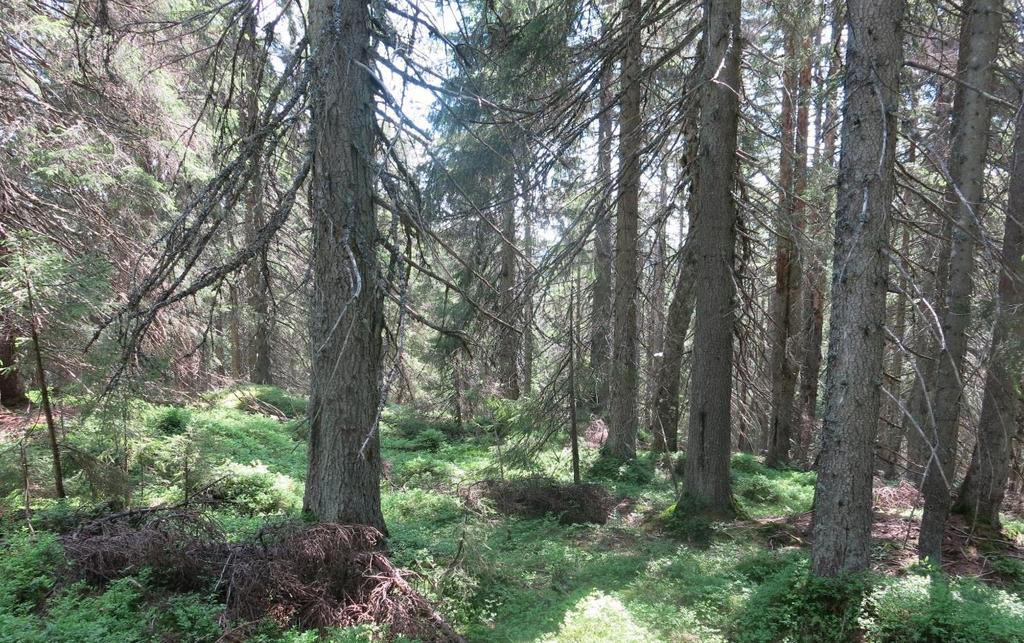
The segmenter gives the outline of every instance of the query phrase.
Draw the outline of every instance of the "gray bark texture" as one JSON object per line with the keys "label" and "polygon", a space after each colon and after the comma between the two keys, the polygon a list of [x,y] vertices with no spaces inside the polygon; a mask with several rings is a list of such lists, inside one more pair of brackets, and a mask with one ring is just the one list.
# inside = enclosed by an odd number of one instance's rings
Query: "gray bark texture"
{"label": "gray bark texture", "polygon": [[665,325],[663,356],[659,361],[655,385],[652,420],[653,449],[657,452],[675,452],[678,448],[678,426],[680,415],[681,370],[685,351],[685,345],[694,306],[696,265],[693,249],[693,221],[690,226],[681,254],[681,263]]}
{"label": "gray bark texture", "polygon": [[1020,432],[1020,388],[1024,371],[1024,357],[1020,354],[1024,343],[1024,263],[1024,162],[1024,109],[1017,116],[1014,147],[1010,171],[1010,182],[1001,258],[1001,269],[998,280],[995,319],[976,442],[966,476],[960,488],[955,510],[974,522],[996,529],[1000,527],[999,511],[1009,479],[1013,438]]}
{"label": "gray bark texture", "polygon": [[313,0],[310,5],[311,87],[313,91],[311,125],[314,162],[310,194],[313,291],[310,315],[311,373],[309,464],[303,508],[319,521],[369,525],[383,531],[385,527],[380,505],[380,480],[381,464],[377,426],[381,391],[383,308],[383,287],[377,255],[378,232],[373,200],[372,166],[375,152],[374,106],[371,79],[364,67],[372,66],[368,4],[361,0]]}
{"label": "gray bark texture", "polygon": [[625,459],[635,458],[638,414],[639,375],[638,354],[638,309],[639,281],[638,258],[639,197],[641,173],[640,157],[642,140],[641,101],[641,65],[640,0],[624,0],[623,18],[627,34],[622,70],[622,93],[619,126],[619,169],[617,197],[615,265],[613,306],[614,318],[613,351],[611,364],[609,430],[604,449],[609,456]]}
{"label": "gray bark texture", "polygon": [[[16,331],[11,317],[6,311],[0,310],[0,402],[4,407],[15,408],[27,405],[29,401],[26,395],[16,367],[16,353],[15,348]],[[7,234],[2,222],[0,222],[0,267],[6,267],[8,263]]]}
{"label": "gray bark texture", "polygon": [[608,384],[611,347],[612,311],[612,269],[613,257],[612,234],[612,200],[607,196],[612,184],[611,175],[614,95],[610,64],[602,73],[600,79],[600,111],[598,119],[598,184],[602,192],[596,215],[594,249],[594,278],[591,317],[590,366],[594,383],[593,395],[595,406],[599,411],[605,409],[608,402],[609,392]]}
{"label": "gray bark texture", "polygon": [[501,299],[500,306],[501,317],[511,328],[503,325],[497,326],[498,342],[496,359],[499,390],[506,399],[516,399],[520,397],[519,371],[518,360],[523,336],[512,328],[519,328],[522,321],[522,301],[517,292],[517,276],[518,272],[517,259],[515,207],[516,201],[514,180],[505,181],[505,197],[508,201],[503,205],[501,226],[500,257],[501,266],[497,281]]}
{"label": "gray bark texture", "polygon": [[736,310],[734,272],[737,208],[733,195],[736,177],[736,157],[739,109],[741,45],[740,0],[704,0],[705,39],[698,134],[697,166],[694,184],[694,253],[697,267],[688,441],[682,493],[676,511],[697,511],[710,514],[733,515],[735,508],[730,485],[729,460],[731,448],[731,401],[734,329]]}
{"label": "gray bark texture", "polygon": [[866,569],[869,563],[872,497],[873,448],[880,404],[884,342],[885,307],[889,260],[887,253],[894,180],[893,172],[897,130],[899,76],[903,61],[902,24],[905,5],[901,0],[851,0],[848,4],[848,37],[832,279],[832,304],[824,410],[813,523],[812,570],[818,576],[833,576]]}
{"label": "gray bark texture", "polygon": [[772,390],[771,416],[768,432],[766,464],[770,467],[788,464],[790,458],[796,386],[800,365],[796,352],[797,334],[800,330],[801,298],[801,267],[797,246],[802,225],[797,221],[795,177],[798,147],[795,137],[797,130],[797,104],[799,75],[796,67],[800,40],[792,20],[784,19],[786,23],[784,72],[782,89],[780,163],[779,179],[780,189],[780,206],[776,223],[775,285],[772,296],[770,375]]}
{"label": "gray bark texture", "polygon": [[988,148],[990,113],[989,101],[979,90],[987,91],[991,86],[1001,24],[1002,0],[972,0],[963,4],[959,64],[963,83],[956,86],[961,105],[954,115],[953,138],[949,166],[951,183],[946,200],[947,216],[952,220],[948,283],[941,321],[943,344],[937,357],[933,405],[935,421],[934,432],[928,436],[934,456],[929,459],[922,486],[924,505],[918,549],[919,556],[940,563],[943,536],[949,511],[956,463],[958,424],[963,393],[963,365],[968,343],[967,334],[971,316],[972,278],[976,240],[979,236],[985,164]]}
{"label": "gray bark texture", "polygon": [[[246,267],[245,275],[249,312],[252,323],[252,334],[249,342],[247,359],[250,380],[255,384],[273,385],[272,351],[271,276],[267,247],[263,247]],[[255,11],[246,16],[244,49],[245,53],[245,82],[248,87],[248,94],[242,111],[244,136],[255,136],[259,128],[259,92],[263,60],[256,36],[256,18]],[[267,223],[263,200],[264,185],[258,155],[250,160],[251,179],[245,197],[245,227],[248,244],[254,244],[258,231]]]}

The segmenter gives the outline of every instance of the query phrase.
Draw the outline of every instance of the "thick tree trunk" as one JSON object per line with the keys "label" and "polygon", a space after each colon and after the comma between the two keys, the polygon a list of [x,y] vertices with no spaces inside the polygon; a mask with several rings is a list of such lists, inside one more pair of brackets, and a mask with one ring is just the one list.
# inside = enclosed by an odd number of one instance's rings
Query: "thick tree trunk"
{"label": "thick tree trunk", "polygon": [[693,199],[695,216],[694,249],[697,267],[690,405],[687,452],[682,493],[676,512],[696,511],[726,516],[736,512],[730,484],[729,460],[731,447],[731,401],[734,327],[736,311],[734,273],[737,208],[733,195],[736,177],[736,158],[739,108],[742,32],[739,0],[705,0],[704,54],[699,117],[697,163]]}
{"label": "thick tree trunk", "polygon": [[903,64],[902,25],[905,3],[901,0],[850,0],[848,7],[848,39],[840,159],[832,281],[832,311],[829,339],[826,395],[813,524],[813,573],[827,577],[865,569],[869,562],[871,521],[873,446],[880,405],[880,376],[883,364],[885,305],[889,261],[887,257],[899,95],[899,75]]}
{"label": "thick tree trunk", "polygon": [[1018,111],[1013,154],[1009,172],[1010,182],[1002,248],[1001,265],[997,288],[996,317],[989,353],[989,361],[976,441],[967,474],[960,488],[955,510],[967,516],[969,520],[996,529],[1000,528],[999,512],[1009,477],[1013,438],[1020,431],[1018,417],[1024,368],[1019,351],[1024,338],[1024,263],[1024,125],[1024,111]]}
{"label": "thick tree trunk", "polygon": [[384,531],[379,488],[381,466],[378,429],[382,368],[383,290],[377,254],[378,231],[373,201],[373,172],[375,137],[373,83],[364,67],[372,66],[368,3],[361,0],[313,0],[310,5],[311,89],[311,123],[314,164],[309,194],[313,236],[312,251],[313,296],[310,314],[311,366],[309,465],[303,508],[317,520],[370,525]]}
{"label": "thick tree trunk", "polygon": [[612,268],[613,258],[612,235],[612,200],[609,195],[612,189],[612,151],[614,94],[612,84],[612,70],[609,64],[602,72],[600,79],[600,111],[598,119],[598,185],[602,193],[596,214],[593,266],[594,272],[593,295],[591,315],[590,366],[594,383],[593,397],[595,409],[602,413],[607,407],[609,395],[609,370],[612,334]]}
{"label": "thick tree trunk", "polygon": [[606,454],[618,458],[628,459],[635,457],[639,387],[637,302],[639,291],[638,248],[639,200],[641,169],[640,159],[642,139],[641,98],[641,0],[625,0],[623,6],[623,20],[627,33],[622,69],[622,93],[619,126],[619,173],[617,187],[616,235],[614,289],[614,325],[608,438],[604,446]]}
{"label": "thick tree trunk", "polygon": [[990,108],[988,100],[979,90],[987,91],[991,84],[1001,25],[1002,0],[973,0],[965,3],[962,12],[960,66],[963,83],[957,86],[957,92],[962,98],[962,111],[957,111],[949,169],[952,184],[946,201],[947,213],[953,222],[948,284],[941,322],[944,344],[938,355],[933,403],[936,428],[930,438],[937,457],[930,460],[922,486],[924,505],[918,549],[919,555],[938,564],[941,560],[942,539],[949,510],[956,463],[958,424],[963,391],[963,367],[967,346],[967,332],[971,316],[972,276],[976,239],[979,235],[985,164],[987,154]]}
{"label": "thick tree trunk", "polygon": [[780,187],[780,207],[776,228],[775,286],[772,297],[771,352],[770,376],[772,389],[772,407],[768,436],[766,464],[771,467],[788,464],[790,457],[796,384],[799,370],[795,347],[800,324],[801,303],[800,260],[797,250],[802,223],[797,221],[795,174],[799,147],[795,137],[797,130],[797,107],[800,75],[798,69],[801,39],[792,20],[785,18],[785,54],[782,91],[780,161],[779,181]]}

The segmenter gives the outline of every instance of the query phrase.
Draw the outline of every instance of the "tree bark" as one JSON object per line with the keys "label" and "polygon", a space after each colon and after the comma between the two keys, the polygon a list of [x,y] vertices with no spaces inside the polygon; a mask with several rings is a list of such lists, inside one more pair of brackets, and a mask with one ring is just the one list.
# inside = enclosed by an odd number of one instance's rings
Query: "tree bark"
{"label": "tree bark", "polygon": [[[534,319],[534,279],[530,276],[524,297],[525,301],[523,308],[523,365],[522,369],[523,391],[528,396],[533,395],[533,381],[535,342],[533,331]],[[532,260],[534,246],[532,218],[533,212],[527,209],[524,216],[524,253]],[[546,211],[546,200],[542,199],[542,211]]]}
{"label": "tree bark", "polygon": [[522,338],[521,333],[511,329],[520,327],[522,319],[521,300],[517,293],[517,272],[516,231],[515,208],[516,203],[514,181],[508,179],[505,183],[505,197],[508,201],[503,205],[502,218],[502,235],[500,255],[501,268],[497,282],[501,300],[500,309],[502,318],[511,328],[503,325],[498,328],[497,366],[498,384],[502,396],[508,399],[518,399],[520,395],[519,372],[518,361]]}
{"label": "tree bark", "polygon": [[889,260],[887,256],[899,96],[899,76],[903,62],[902,25],[905,3],[901,0],[849,0],[847,12],[848,37],[834,251],[832,279],[832,311],[829,339],[826,395],[813,524],[812,566],[814,575],[829,576],[866,569],[869,562],[871,519],[873,446],[880,405],[880,376],[883,364],[885,309]]}
{"label": "tree bark", "polygon": [[30,281],[26,281],[27,300],[30,323],[30,332],[40,388],[41,403],[45,417],[53,467],[55,491],[57,498],[64,499],[66,495],[64,484],[63,470],[57,434],[56,424],[49,395],[49,388],[43,361],[41,345],[38,332],[32,285]]}
{"label": "tree bark", "polygon": [[0,316],[0,358],[0,404],[9,408],[19,408],[27,405],[29,400],[25,394],[15,363],[15,332],[6,319]]}
{"label": "tree bark", "polygon": [[[807,465],[812,462],[811,447],[817,424],[817,405],[822,356],[824,309],[826,282],[825,260],[809,245],[803,255],[806,279],[802,299],[803,341],[800,350],[800,378],[796,413],[799,418],[796,458]],[[833,166],[836,148],[837,113],[835,83],[831,81],[841,73],[842,63],[839,51],[842,29],[833,28],[824,100],[825,119],[820,131],[815,130],[821,141],[821,156],[816,158],[816,164],[819,169]],[[828,223],[830,206],[828,197],[818,199],[810,213],[809,224],[812,236],[819,231],[823,233]],[[831,25],[839,25],[843,20],[843,3],[839,0],[832,0]],[[801,84],[807,83],[806,90],[810,94],[809,79],[802,76]]]}
{"label": "tree bark", "polygon": [[693,236],[694,226],[692,220],[681,253],[681,263],[668,313],[665,327],[663,356],[656,374],[653,421],[652,426],[654,452],[674,452],[678,449],[679,399],[681,383],[681,370],[685,349],[685,343],[694,306],[695,288],[696,258],[693,249]]}
{"label": "tree bark", "polygon": [[[19,408],[27,405],[29,401],[26,395],[15,364],[16,348],[15,344],[16,332],[12,319],[7,312],[0,310],[0,404],[9,408]],[[9,263],[8,258],[9,254],[7,234],[2,222],[0,222],[0,267],[6,268]]]}
{"label": "tree bark", "polygon": [[319,521],[363,524],[386,530],[380,504],[380,460],[378,428],[382,370],[383,288],[377,254],[378,231],[373,200],[373,171],[376,131],[372,80],[364,67],[371,67],[369,8],[365,0],[314,0],[310,3],[311,89],[311,115],[313,175],[309,191],[312,226],[312,302],[310,318],[311,371],[309,466],[303,508]]}
{"label": "tree bark", "polygon": [[[608,197],[612,187],[611,173],[614,94],[612,84],[612,71],[610,63],[602,71],[600,79],[600,99],[598,123],[598,183],[601,194],[596,215],[594,249],[594,278],[591,317],[590,368],[594,382],[594,406],[600,412],[606,408],[609,395],[609,367],[611,350],[612,308],[612,268],[613,258],[612,235],[612,199]],[[602,27],[602,33],[607,33],[607,24]]]}
{"label": "tree bark", "polygon": [[676,511],[729,516],[735,514],[735,504],[731,494],[729,464],[731,441],[731,403],[734,323],[736,310],[734,272],[737,208],[733,195],[736,177],[736,158],[738,130],[742,34],[739,0],[704,0],[704,55],[700,101],[697,160],[693,199],[695,216],[694,251],[697,266],[690,404],[687,452],[682,493]]}
{"label": "tree bark", "polygon": [[922,485],[924,504],[918,550],[919,555],[938,564],[941,560],[941,546],[950,504],[956,462],[958,425],[963,389],[962,369],[967,348],[967,332],[971,316],[972,276],[976,239],[979,233],[990,116],[989,100],[982,94],[991,86],[1001,24],[1002,0],[972,0],[965,3],[962,10],[960,66],[963,83],[958,85],[956,91],[962,98],[962,109],[955,114],[953,144],[949,166],[951,183],[946,202],[947,216],[953,221],[948,285],[941,321],[944,342],[937,359],[933,404],[935,423],[934,433],[928,437],[937,457],[930,459]]}
{"label": "tree bark", "polygon": [[[246,267],[245,274],[249,310],[252,320],[252,335],[249,342],[247,354],[249,378],[255,384],[273,385],[272,362],[271,276],[267,250],[264,246]],[[259,126],[259,94],[263,61],[256,34],[257,18],[253,10],[246,17],[245,32],[246,82],[248,93],[242,114],[245,136],[255,136]],[[266,223],[263,199],[263,179],[261,171],[261,160],[258,155],[250,159],[250,180],[245,196],[245,227],[248,245],[254,243],[257,233]]]}
{"label": "tree bark", "polygon": [[[655,223],[654,237],[651,253],[651,269],[650,292],[647,298],[648,313],[646,317],[647,336],[646,353],[645,393],[643,398],[647,403],[645,420],[648,426],[654,426],[655,400],[657,385],[657,373],[664,356],[666,267],[667,255],[666,226],[670,210],[667,193],[668,174],[667,161],[663,161],[660,170],[658,212],[658,219]],[[653,440],[656,445],[659,439],[656,431]]]}
{"label": "tree bark", "polygon": [[788,464],[790,457],[796,384],[799,371],[799,362],[796,358],[795,344],[800,326],[800,259],[797,251],[798,235],[803,226],[797,220],[795,174],[799,146],[796,139],[797,125],[797,108],[800,76],[798,69],[802,41],[795,25],[795,16],[782,17],[785,24],[785,54],[782,91],[780,161],[779,181],[780,187],[780,207],[776,228],[775,286],[772,298],[772,331],[770,376],[772,388],[772,409],[769,427],[766,463],[770,468]]}
{"label": "tree bark", "polygon": [[[904,435],[903,413],[901,407],[903,398],[902,387],[902,374],[904,366],[907,301],[906,293],[910,286],[906,278],[901,275],[899,279],[899,285],[895,300],[895,316],[892,333],[896,340],[893,345],[891,363],[888,375],[890,394],[883,402],[883,417],[884,425],[878,441],[878,458],[883,478],[887,480],[897,479],[897,472]],[[905,253],[909,248],[909,230],[904,227],[900,244],[901,251]]]}
{"label": "tree bark", "polygon": [[627,28],[622,68],[622,93],[619,126],[619,172],[617,185],[616,235],[614,289],[614,326],[611,377],[609,428],[604,450],[609,456],[630,460],[636,453],[637,413],[639,387],[637,302],[639,290],[638,251],[639,201],[641,170],[640,158],[642,139],[641,100],[641,0],[623,0],[623,23]]}
{"label": "tree bark", "polygon": [[975,446],[966,476],[960,488],[955,510],[974,522],[998,530],[1000,526],[999,511],[1008,481],[1013,438],[1020,431],[1018,419],[1024,364],[1020,354],[1020,346],[1024,339],[1024,286],[1021,281],[1024,277],[1024,148],[1024,111],[1018,111],[1013,152],[1009,175],[1010,182],[997,291],[995,322],[989,352],[989,361]]}

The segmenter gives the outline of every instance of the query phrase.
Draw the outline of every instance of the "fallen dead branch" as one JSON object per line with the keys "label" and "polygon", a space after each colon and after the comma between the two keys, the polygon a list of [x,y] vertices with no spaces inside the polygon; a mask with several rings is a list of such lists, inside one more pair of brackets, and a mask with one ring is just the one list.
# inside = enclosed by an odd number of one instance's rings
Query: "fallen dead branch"
{"label": "fallen dead branch", "polygon": [[185,591],[213,588],[225,599],[227,620],[233,623],[254,623],[269,617],[284,625],[310,629],[368,624],[385,625],[388,637],[403,636],[426,641],[461,641],[461,637],[407,581],[385,554],[383,536],[373,528],[359,525],[283,523],[263,529],[251,542],[227,543],[222,532],[200,513],[185,509],[105,516],[61,538],[73,573],[92,582],[105,582],[150,568],[155,581],[170,590]]}
{"label": "fallen dead branch", "polygon": [[605,524],[615,503],[610,493],[600,485],[589,483],[570,484],[562,483],[546,478],[523,478],[511,480],[483,480],[470,487],[465,494],[469,503],[478,503],[483,498],[490,500],[498,512],[509,515],[516,515],[528,518],[538,518],[548,515],[556,516],[561,524]]}

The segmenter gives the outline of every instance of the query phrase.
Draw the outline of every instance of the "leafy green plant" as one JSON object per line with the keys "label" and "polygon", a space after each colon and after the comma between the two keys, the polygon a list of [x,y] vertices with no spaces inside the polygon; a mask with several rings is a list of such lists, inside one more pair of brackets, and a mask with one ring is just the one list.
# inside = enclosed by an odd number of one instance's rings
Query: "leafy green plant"
{"label": "leafy green plant", "polygon": [[624,460],[601,453],[589,468],[588,477],[640,485],[651,483],[656,475],[653,463],[649,457],[640,457]]}
{"label": "leafy green plant", "polygon": [[153,430],[158,434],[170,436],[183,434],[187,429],[191,419],[191,413],[185,408],[176,406],[162,408],[157,410],[150,419],[150,424]]}
{"label": "leafy green plant", "polygon": [[867,590],[867,578],[858,576],[839,578],[822,578],[810,574],[806,560],[799,560],[769,578],[755,590],[734,622],[731,633],[732,640],[749,643],[768,643],[778,641],[856,641],[860,628],[859,618],[861,601]]}
{"label": "leafy green plant", "polygon": [[24,529],[8,535],[0,548],[0,611],[18,615],[24,614],[40,603],[54,586],[55,576],[61,565],[63,557],[61,548],[54,534],[47,532],[37,532],[33,534]]}
{"label": "leafy green plant", "polygon": [[737,482],[735,486],[735,491],[737,495],[744,499],[760,503],[770,502],[778,499],[778,495],[772,482],[768,477],[761,473],[757,473],[752,475],[741,477]]}
{"label": "leafy green plant", "polygon": [[214,482],[208,487],[207,492],[213,499],[229,503],[234,510],[246,515],[270,514],[297,509],[299,504],[298,494],[287,477],[273,474],[264,464],[244,465],[236,463],[228,463],[215,470],[213,474]]}
{"label": "leafy green plant", "polygon": [[169,598],[161,608],[156,623],[156,628],[165,640],[171,639],[183,643],[202,643],[219,639],[222,633],[218,619],[224,608],[214,598],[198,594],[186,594]]}
{"label": "leafy green plant", "polygon": [[867,640],[883,642],[898,641],[932,641],[936,642],[957,641],[986,641],[996,643],[1024,642],[1024,601],[1002,590],[985,586],[971,579],[951,580],[938,573],[925,574],[911,574],[905,577],[880,579],[876,588],[867,596],[860,624]]}
{"label": "leafy green plant", "polygon": [[438,429],[430,427],[421,431],[411,440],[415,449],[433,452],[438,451],[446,442],[446,435]]}

